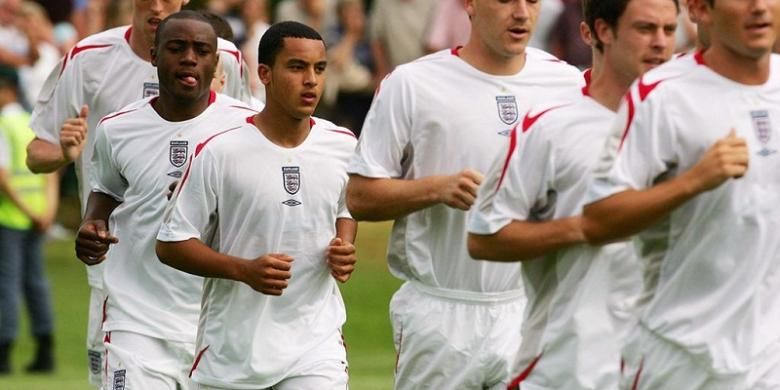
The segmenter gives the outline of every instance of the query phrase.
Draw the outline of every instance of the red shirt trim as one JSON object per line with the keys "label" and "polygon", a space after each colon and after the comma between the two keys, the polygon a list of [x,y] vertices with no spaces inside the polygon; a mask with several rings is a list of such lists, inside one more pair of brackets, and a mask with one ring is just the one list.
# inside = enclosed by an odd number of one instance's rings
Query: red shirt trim
{"label": "red shirt trim", "polygon": [[460,50],[464,47],[462,46],[456,46],[458,47],[451,48],[451,53],[452,55],[460,57]]}
{"label": "red shirt trim", "polygon": [[192,377],[192,375],[195,370],[198,366],[204,353],[208,350],[209,346],[207,346],[201,350],[196,357],[189,373],[189,377]]}
{"label": "red shirt trim", "polygon": [[98,123],[98,125],[99,125],[108,120],[115,118],[124,114],[132,112],[138,109],[133,109],[131,110],[123,111],[108,115],[102,118]]}
{"label": "red shirt trim", "polygon": [[628,114],[627,123],[620,141],[619,145],[618,150],[621,150],[625,141],[627,137],[635,115],[635,105],[632,97],[630,91],[626,95],[626,102],[628,106]]}
{"label": "red shirt trim", "polygon": [[240,73],[239,73],[243,78],[243,69],[241,56],[241,52],[237,50],[233,51],[234,50],[223,49],[219,49],[217,50],[222,51],[230,54],[234,56],[235,57],[238,64]]}
{"label": "red shirt trim", "polygon": [[521,383],[528,378],[538,362],[541,358],[543,356],[543,352],[537,356],[522,373],[512,380],[507,387],[507,389],[512,390],[519,389]]}
{"label": "red shirt trim", "polygon": [[127,43],[130,44],[130,40],[132,31],[132,26],[129,26],[124,35],[124,38]]}
{"label": "red shirt trim", "polygon": [[496,187],[496,191],[498,191],[502,184],[509,166],[510,161],[513,154],[515,150],[517,141],[517,125],[511,130],[510,137],[510,143],[509,148],[502,170],[498,183]]}

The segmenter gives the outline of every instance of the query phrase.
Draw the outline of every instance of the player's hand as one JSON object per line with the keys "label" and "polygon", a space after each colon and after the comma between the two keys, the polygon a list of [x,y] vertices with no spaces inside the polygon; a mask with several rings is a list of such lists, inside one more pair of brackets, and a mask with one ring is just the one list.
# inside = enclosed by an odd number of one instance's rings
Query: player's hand
{"label": "player's hand", "polygon": [[255,290],[263,294],[275,296],[280,296],[286,287],[291,276],[291,271],[292,263],[294,259],[290,256],[279,253],[271,253],[262,256],[250,261],[245,262],[242,269],[243,281]]}
{"label": "player's hand", "polygon": [[328,266],[331,270],[331,275],[339,282],[344,283],[349,280],[354,269],[357,260],[355,248],[353,244],[345,241],[338,237],[331,240],[327,249],[327,262]]}
{"label": "player's hand", "polygon": [[78,231],[76,239],[76,253],[78,258],[87,265],[94,265],[103,261],[110,245],[118,242],[118,238],[110,234],[104,221],[100,220],[86,220],[81,226]]}
{"label": "player's hand", "polygon": [[63,155],[67,161],[73,161],[79,157],[86,143],[87,135],[87,117],[89,112],[88,105],[83,105],[78,117],[67,119],[62,126],[60,134],[60,144]]}
{"label": "player's hand", "polygon": [[166,194],[167,199],[170,200],[172,197],[176,187],[179,181],[178,180],[173,182],[168,186],[168,191]]}
{"label": "player's hand", "polygon": [[477,191],[483,179],[483,174],[471,169],[466,169],[457,174],[445,177],[445,181],[440,189],[439,195],[441,202],[450,207],[464,210],[468,210],[474,203],[477,195]]}
{"label": "player's hand", "polygon": [[698,193],[708,191],[717,187],[730,178],[738,179],[744,175],[748,169],[749,157],[749,153],[746,139],[736,136],[736,132],[733,128],[726,137],[718,140],[704,153],[700,159],[686,174],[687,178],[693,183],[693,190]]}
{"label": "player's hand", "polygon": [[54,221],[54,217],[46,215],[47,216],[38,216],[31,218],[32,223],[35,230],[40,233],[44,233],[49,230],[49,228],[53,225]]}

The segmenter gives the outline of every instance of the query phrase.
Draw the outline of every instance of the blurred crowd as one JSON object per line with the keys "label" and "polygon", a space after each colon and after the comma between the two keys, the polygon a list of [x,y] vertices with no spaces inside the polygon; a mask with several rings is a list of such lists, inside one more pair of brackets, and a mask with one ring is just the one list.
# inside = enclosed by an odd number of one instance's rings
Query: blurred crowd
{"label": "blurred crowd", "polygon": [[[295,20],[312,26],[322,34],[327,43],[331,63],[326,91],[319,114],[358,132],[378,82],[397,65],[408,62],[428,53],[461,45],[469,36],[469,22],[462,0],[192,0],[187,8],[207,10],[225,19],[232,30],[230,39],[242,50],[250,70],[252,91],[257,99],[264,100],[264,90],[256,76],[257,46],[262,35],[272,21]],[[133,0],[0,0],[0,66],[17,70],[22,106],[31,109],[49,72],[77,41],[89,35],[112,27],[129,24],[132,16]],[[581,14],[581,0],[545,0],[531,45],[548,51],[581,69],[589,66],[590,50],[579,37]],[[683,12],[678,31],[678,51],[692,47],[696,30]]]}

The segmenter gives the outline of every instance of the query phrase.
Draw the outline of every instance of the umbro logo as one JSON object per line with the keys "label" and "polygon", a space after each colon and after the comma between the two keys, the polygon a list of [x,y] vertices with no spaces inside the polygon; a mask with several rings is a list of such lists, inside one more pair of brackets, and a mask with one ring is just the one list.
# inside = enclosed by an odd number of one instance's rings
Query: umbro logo
{"label": "umbro logo", "polygon": [[290,207],[294,207],[302,204],[302,203],[296,200],[292,199],[289,199],[281,203],[283,204]]}

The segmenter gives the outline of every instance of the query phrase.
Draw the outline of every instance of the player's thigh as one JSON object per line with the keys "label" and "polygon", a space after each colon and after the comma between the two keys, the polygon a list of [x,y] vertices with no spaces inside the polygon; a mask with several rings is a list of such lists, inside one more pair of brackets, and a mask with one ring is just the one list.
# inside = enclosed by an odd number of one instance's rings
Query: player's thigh
{"label": "player's thigh", "polygon": [[664,390],[675,389],[698,390],[745,390],[745,377],[741,375],[716,377],[685,350],[656,336],[640,326],[630,334],[623,352],[624,356],[624,363],[621,375],[620,390]]}
{"label": "player's thigh", "polygon": [[126,390],[144,389],[175,390],[188,390],[194,387],[188,376],[187,367],[193,362],[189,350],[195,347],[188,343],[174,343],[129,332],[109,332],[105,345],[106,349],[104,379],[104,389],[109,390]]}
{"label": "player's thigh", "polygon": [[327,340],[309,352],[296,363],[286,378],[272,387],[273,390],[305,390],[312,389],[335,390],[344,390],[348,388],[348,368],[346,350],[341,332],[337,330]]}

